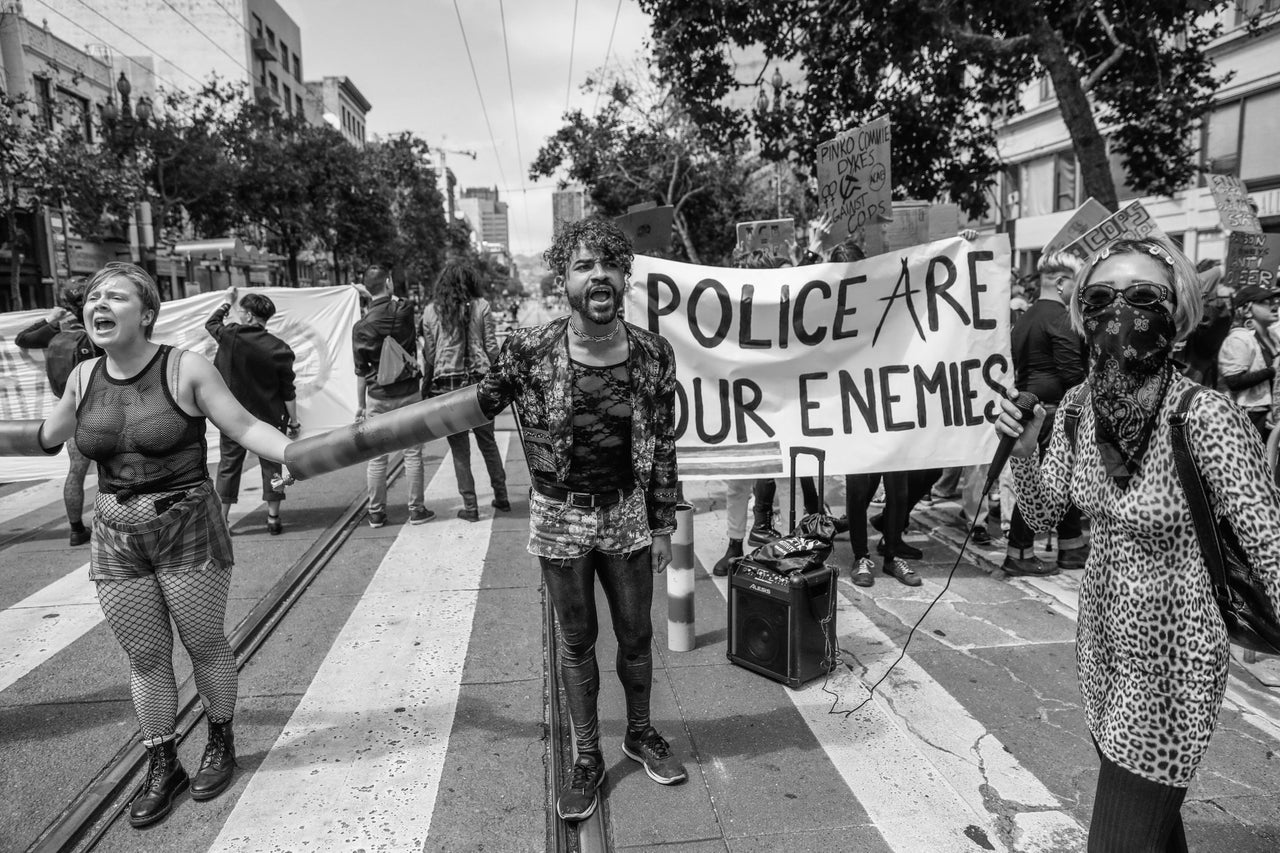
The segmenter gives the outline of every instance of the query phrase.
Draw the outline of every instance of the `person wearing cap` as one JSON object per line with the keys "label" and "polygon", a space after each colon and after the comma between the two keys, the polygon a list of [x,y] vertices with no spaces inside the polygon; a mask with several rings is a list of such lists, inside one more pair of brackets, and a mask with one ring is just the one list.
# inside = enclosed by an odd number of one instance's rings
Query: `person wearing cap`
{"label": "person wearing cap", "polygon": [[1275,323],[1277,306],[1280,302],[1280,293],[1254,283],[1238,289],[1233,300],[1234,319],[1233,327],[1223,343],[1218,355],[1219,379],[1235,401],[1247,414],[1265,441],[1268,435],[1267,421],[1272,402],[1272,381],[1275,376],[1276,346],[1270,330]]}

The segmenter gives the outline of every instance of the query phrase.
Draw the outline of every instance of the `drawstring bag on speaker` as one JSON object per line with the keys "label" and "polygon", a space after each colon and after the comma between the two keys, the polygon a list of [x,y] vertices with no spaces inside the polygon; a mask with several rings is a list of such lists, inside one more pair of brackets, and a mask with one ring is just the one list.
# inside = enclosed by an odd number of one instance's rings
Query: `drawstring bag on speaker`
{"label": "drawstring bag on speaker", "polygon": [[737,570],[747,567],[784,575],[821,568],[832,551],[835,534],[835,521],[833,517],[824,513],[813,513],[803,517],[792,534],[761,546],[746,554],[737,564]]}

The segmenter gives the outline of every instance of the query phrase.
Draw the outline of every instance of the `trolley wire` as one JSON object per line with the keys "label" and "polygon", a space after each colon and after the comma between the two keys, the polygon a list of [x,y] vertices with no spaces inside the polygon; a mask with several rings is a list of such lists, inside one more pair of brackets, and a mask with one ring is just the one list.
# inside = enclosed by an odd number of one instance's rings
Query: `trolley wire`
{"label": "trolley wire", "polygon": [[531,236],[532,230],[528,212],[528,203],[524,162],[520,141],[520,132],[515,98],[507,29],[505,21],[505,12],[503,0],[499,0],[500,15],[503,37],[503,43],[506,65],[516,147],[517,161],[526,228],[526,236]]}
{"label": "trolley wire", "polygon": [[136,35],[120,26],[84,0],[76,1],[115,28],[149,52],[158,59],[167,63],[200,85],[204,82],[189,72],[184,68],[161,54]]}
{"label": "trolley wire", "polygon": [[171,86],[176,90],[181,89],[175,82],[142,63],[122,50],[116,45],[101,37],[100,33],[91,30],[43,0],[37,0],[40,4],[103,45],[109,48],[122,58],[131,62],[144,72],[151,74],[157,79]]}
{"label": "trolley wire", "polygon": [[[622,5],[622,0],[618,0],[615,9],[615,13],[607,44],[605,59],[602,68],[602,72],[607,70],[611,60],[612,48]],[[597,114],[603,79],[597,83],[595,99],[592,110],[593,114]]]}
{"label": "trolley wire", "polygon": [[573,57],[575,48],[576,36],[576,28],[578,13],[578,0],[574,0],[574,9],[571,30],[571,38],[570,43],[568,77],[566,87],[566,99],[565,112],[569,112],[570,98],[572,89],[573,71]]}
{"label": "trolley wire", "polygon": [[459,25],[463,41],[476,89],[482,113],[494,153],[500,176],[504,185],[507,184],[496,141],[488,114],[466,31],[457,0],[453,0],[453,4]]}
{"label": "trolley wire", "polygon": [[169,0],[162,0],[163,3],[190,26],[193,28],[220,51],[234,62],[252,78],[253,76],[252,71],[243,62],[228,51],[218,42],[185,15]]}

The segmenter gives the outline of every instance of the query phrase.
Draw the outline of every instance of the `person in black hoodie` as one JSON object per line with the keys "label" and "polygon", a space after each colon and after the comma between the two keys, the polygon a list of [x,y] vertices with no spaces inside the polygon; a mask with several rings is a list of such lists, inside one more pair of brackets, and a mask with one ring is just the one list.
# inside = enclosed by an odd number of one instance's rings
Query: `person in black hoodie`
{"label": "person in black hoodie", "polygon": [[[62,398],[70,372],[79,362],[101,354],[90,338],[82,320],[87,283],[82,277],[68,283],[59,295],[59,306],[53,309],[43,318],[17,335],[14,342],[21,348],[45,350],[46,374],[55,397]],[[69,544],[75,547],[89,542],[91,535],[83,523],[84,483],[91,461],[80,454],[73,438],[66,441],[69,469],[63,491],[64,505],[70,528]]]}
{"label": "person in black hoodie", "polygon": [[[275,426],[291,438],[296,438],[300,427],[297,417],[294,364],[295,354],[287,344],[266,329],[266,324],[276,312],[275,304],[265,295],[249,293],[240,300],[241,323],[224,323],[235,302],[237,290],[233,287],[227,291],[227,300],[215,310],[206,323],[206,330],[219,344],[214,364],[234,396],[255,418]],[[229,520],[230,507],[237,501],[246,453],[244,448],[224,433],[221,437],[216,489],[223,507],[224,519]],[[281,464],[264,459],[259,459],[264,499],[268,506],[267,528],[270,535],[279,535],[283,529],[279,514],[283,491],[273,488],[272,479],[281,476]]]}

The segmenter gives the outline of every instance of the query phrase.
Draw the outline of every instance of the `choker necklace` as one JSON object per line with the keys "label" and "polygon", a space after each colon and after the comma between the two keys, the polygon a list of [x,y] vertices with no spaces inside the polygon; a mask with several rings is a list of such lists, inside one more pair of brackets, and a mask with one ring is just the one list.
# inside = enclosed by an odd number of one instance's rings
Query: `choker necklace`
{"label": "choker necklace", "polygon": [[592,342],[604,342],[612,340],[617,334],[622,324],[615,318],[613,328],[608,332],[602,335],[593,335],[583,332],[570,317],[569,325],[574,334],[585,341]]}

